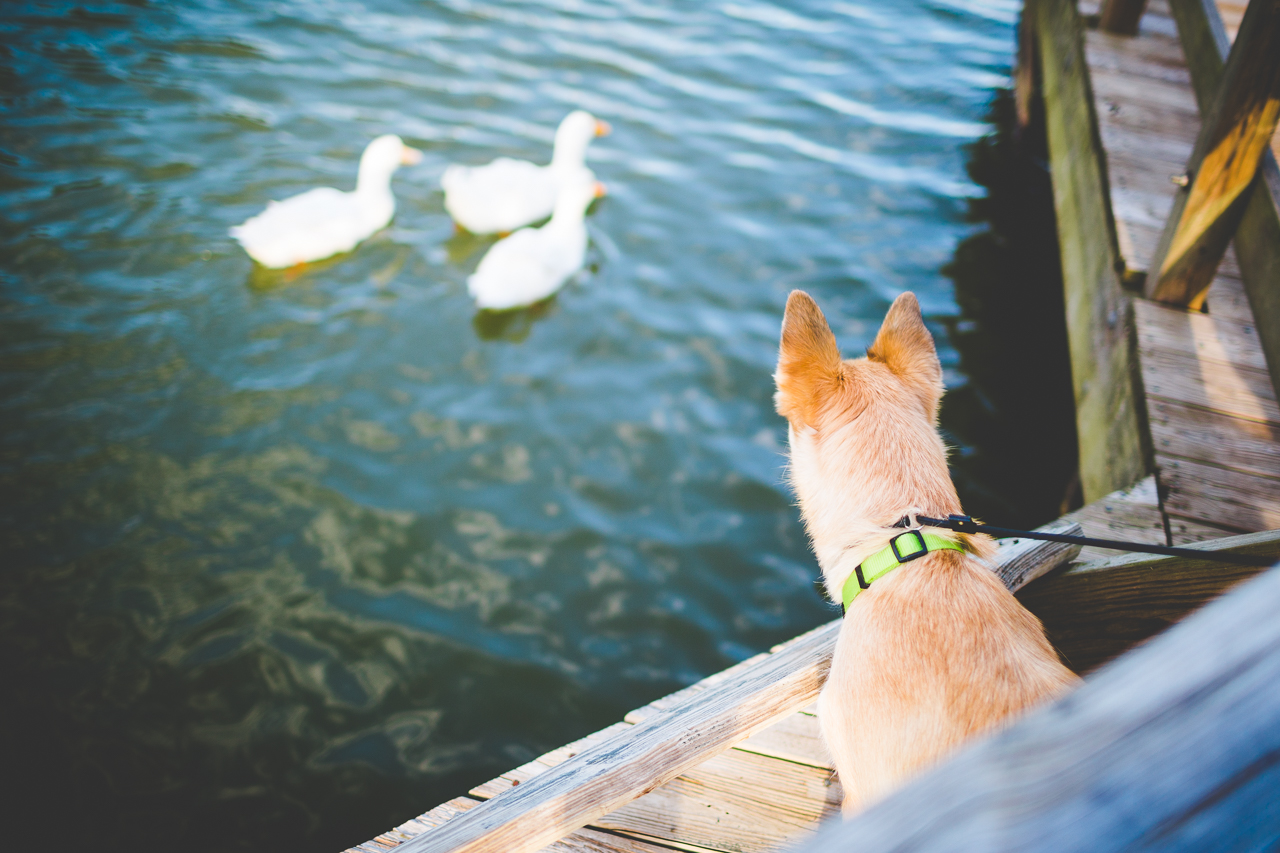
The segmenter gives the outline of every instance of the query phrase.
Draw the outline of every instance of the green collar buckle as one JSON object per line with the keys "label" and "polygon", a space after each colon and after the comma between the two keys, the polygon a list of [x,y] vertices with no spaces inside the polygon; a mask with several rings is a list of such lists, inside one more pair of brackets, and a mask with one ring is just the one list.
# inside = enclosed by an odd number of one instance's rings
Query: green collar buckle
{"label": "green collar buckle", "polygon": [[964,546],[948,539],[916,529],[911,529],[892,538],[888,546],[874,554],[858,565],[846,581],[842,590],[842,603],[845,613],[853,600],[873,582],[903,564],[922,557],[931,552],[945,549],[964,551]]}

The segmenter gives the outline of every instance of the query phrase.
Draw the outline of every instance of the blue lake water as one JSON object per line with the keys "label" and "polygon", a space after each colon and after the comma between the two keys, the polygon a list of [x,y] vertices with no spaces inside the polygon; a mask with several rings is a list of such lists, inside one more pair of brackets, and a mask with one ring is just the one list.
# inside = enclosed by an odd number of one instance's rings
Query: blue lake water
{"label": "blue lake water", "polygon": [[[0,474],[5,499],[0,636],[9,683],[7,748],[22,751],[37,815],[74,810],[108,850],[181,843],[185,850],[340,849],[684,685],[833,617],[811,586],[817,572],[781,474],[785,429],[770,400],[779,322],[788,290],[804,287],[824,306],[847,353],[863,350],[899,291],[919,294],[953,388],[967,385],[950,332],[960,314],[952,282],[939,271],[971,232],[966,154],[1011,63],[1016,0],[900,0],[896,2],[488,2],[141,0],[137,2],[7,4],[0,22]],[[446,165],[510,156],[546,162],[557,122],[582,107],[613,124],[587,160],[610,192],[589,214],[589,268],[547,304],[508,315],[477,317],[464,283],[491,241],[454,233],[437,182]],[[394,223],[349,255],[286,274],[257,269],[225,232],[273,200],[319,185],[351,189],[363,145],[388,131],[425,151],[424,163],[396,173]]]}

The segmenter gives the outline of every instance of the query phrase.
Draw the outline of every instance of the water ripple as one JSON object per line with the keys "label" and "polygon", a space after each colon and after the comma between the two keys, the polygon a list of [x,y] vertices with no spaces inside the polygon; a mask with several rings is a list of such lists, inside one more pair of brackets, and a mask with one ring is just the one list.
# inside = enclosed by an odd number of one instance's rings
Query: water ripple
{"label": "water ripple", "polygon": [[[63,801],[120,847],[143,823],[194,851],[351,844],[653,698],[808,628],[830,615],[810,587],[813,563],[780,474],[784,431],[770,400],[778,323],[788,290],[804,286],[823,302],[847,351],[866,347],[891,297],[909,287],[922,296],[949,366],[956,359],[937,321],[957,312],[949,281],[938,272],[969,226],[963,145],[982,134],[984,108],[1006,76],[1016,9],[1012,0],[913,0],[895,5],[737,0],[710,5],[635,0],[352,2],[189,0],[167,4],[48,2],[16,6],[0,25],[0,488],[23,499],[0,526],[7,558],[0,608],[17,731],[80,783],[84,802]],[[557,121],[578,106],[610,120],[615,133],[593,143],[588,161],[610,190],[589,216],[589,268],[549,303],[500,317],[475,314],[464,282],[492,241],[453,232],[437,182],[446,165],[510,156],[547,162]],[[296,271],[256,270],[225,231],[274,200],[316,185],[350,188],[366,141],[396,131],[425,151],[424,164],[395,175],[396,221],[351,254]]]}

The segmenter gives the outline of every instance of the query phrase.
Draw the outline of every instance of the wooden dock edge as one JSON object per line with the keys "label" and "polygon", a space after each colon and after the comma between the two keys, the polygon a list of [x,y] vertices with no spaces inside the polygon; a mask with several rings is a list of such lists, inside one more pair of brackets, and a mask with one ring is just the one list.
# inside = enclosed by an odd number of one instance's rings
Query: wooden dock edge
{"label": "wooden dock edge", "polygon": [[[1132,554],[1084,564],[1046,578],[1018,593],[1019,600],[1043,622],[1049,638],[1067,665],[1080,674],[1092,671],[1140,643],[1155,636],[1234,585],[1261,572],[1259,568],[1181,558]],[[1224,550],[1280,560],[1280,530],[1271,530],[1205,541],[1183,546],[1208,552]]]}
{"label": "wooden dock edge", "polygon": [[[473,791],[473,800],[451,801],[356,849],[381,852],[397,847],[403,852],[476,850],[534,851],[560,840],[553,850],[650,852],[667,841],[579,828],[611,823],[601,818],[811,703],[821,686],[839,625],[838,619],[629,714],[624,721],[552,752]],[[1091,625],[1080,635],[1065,634],[1065,656],[1079,672],[1120,653],[1157,632],[1256,569],[1239,569],[1214,562],[1134,555],[1082,564],[1069,564],[1077,547],[1023,540],[1003,540],[997,569],[1011,589],[1043,575],[1019,594],[1052,632],[1061,623],[1081,620]],[[1280,557],[1280,530],[1201,543],[1195,547],[1209,551],[1224,549]],[[1067,521],[1045,527],[1060,532],[1079,529]]]}
{"label": "wooden dock edge", "polygon": [[[634,725],[618,724],[577,742],[582,748],[557,750],[521,768],[527,781],[517,786],[495,781],[496,796],[468,808],[450,809],[449,819],[435,827],[440,811],[435,809],[356,849],[383,851],[395,846],[399,853],[490,851],[494,853],[533,853],[620,808],[813,702],[824,681],[841,621],[835,620],[627,715]],[[1071,562],[1080,546],[1021,539],[1002,540],[994,569],[1012,590]],[[1058,521],[1044,527],[1051,532],[1080,534],[1078,523]]]}
{"label": "wooden dock edge", "polygon": [[1272,569],[1105,669],[1068,696],[1027,716],[999,734],[979,741],[848,822],[831,822],[800,850],[806,853],[985,850],[1089,851],[1095,853],[1127,850],[1258,850],[1271,847],[1280,833],[1276,794],[1280,785],[1280,620],[1280,569]]}
{"label": "wooden dock edge", "polygon": [[1136,483],[1154,469],[1138,366],[1131,299],[1122,287],[1122,262],[1111,207],[1106,162],[1099,133],[1083,43],[1082,23],[1073,0],[1027,0],[1024,11],[1035,40],[1045,114],[1064,286],[1064,295],[1076,409],[1081,481],[1086,504]]}

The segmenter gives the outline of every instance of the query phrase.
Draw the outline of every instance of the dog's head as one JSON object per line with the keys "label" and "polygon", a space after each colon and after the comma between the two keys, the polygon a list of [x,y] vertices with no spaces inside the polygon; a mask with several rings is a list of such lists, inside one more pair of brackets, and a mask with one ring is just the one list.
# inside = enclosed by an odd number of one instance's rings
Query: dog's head
{"label": "dog's head", "polygon": [[820,309],[809,295],[799,290],[791,292],[784,317],[776,378],[776,408],[789,421],[790,477],[821,564],[825,567],[853,541],[860,541],[908,512],[945,515],[961,509],[947,469],[945,448],[935,426],[943,390],[942,371],[932,337],[924,325],[916,297],[908,291],[895,300],[865,358],[842,360],[834,335]]}

